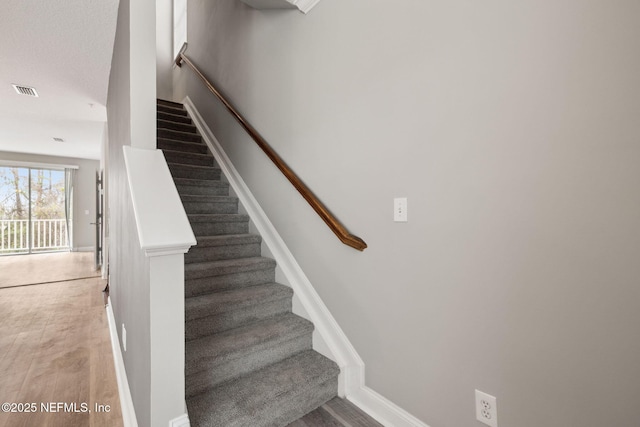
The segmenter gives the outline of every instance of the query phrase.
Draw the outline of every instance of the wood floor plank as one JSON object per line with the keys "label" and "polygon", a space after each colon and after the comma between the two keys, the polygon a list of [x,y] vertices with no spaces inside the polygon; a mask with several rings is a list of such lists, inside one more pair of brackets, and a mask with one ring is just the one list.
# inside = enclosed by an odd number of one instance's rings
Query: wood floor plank
{"label": "wood floor plank", "polygon": [[71,280],[83,277],[94,277],[99,275],[94,266],[93,252],[62,252],[58,253],[51,253],[11,256],[0,256],[0,288],[63,280]]}
{"label": "wood floor plank", "polygon": [[334,398],[321,407],[322,409],[328,412],[338,419],[346,423],[350,427],[384,427],[359,408],[349,401],[345,399]]}
{"label": "wood floor plank", "polygon": [[[0,413],[0,427],[30,427],[34,426],[51,427],[123,427],[108,326],[102,293],[105,284],[100,278],[13,288],[0,288],[0,402],[36,403],[37,411],[33,413]],[[67,407],[53,408],[61,412],[45,412],[46,406],[60,402]],[[95,403],[109,406],[109,412],[95,412]]]}
{"label": "wood floor plank", "polygon": [[382,427],[384,426],[376,421],[363,411],[347,400],[336,397],[310,413],[288,425],[287,427]]}
{"label": "wood floor plank", "polygon": [[299,419],[288,425],[288,427],[316,427],[320,426],[325,427],[345,427],[344,425],[327,412],[322,410],[322,408],[319,408]]}

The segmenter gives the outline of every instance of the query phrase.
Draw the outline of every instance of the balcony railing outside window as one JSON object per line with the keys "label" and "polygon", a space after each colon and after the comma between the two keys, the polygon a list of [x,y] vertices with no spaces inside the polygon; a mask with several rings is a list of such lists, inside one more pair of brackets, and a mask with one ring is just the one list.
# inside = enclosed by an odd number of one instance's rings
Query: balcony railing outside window
{"label": "balcony railing outside window", "polygon": [[[67,238],[66,219],[35,219],[30,221],[32,229],[31,236],[31,251],[52,251],[68,249],[69,246]],[[0,220],[0,254],[4,254],[25,252],[29,252],[29,243],[28,239],[29,231],[29,220]]]}

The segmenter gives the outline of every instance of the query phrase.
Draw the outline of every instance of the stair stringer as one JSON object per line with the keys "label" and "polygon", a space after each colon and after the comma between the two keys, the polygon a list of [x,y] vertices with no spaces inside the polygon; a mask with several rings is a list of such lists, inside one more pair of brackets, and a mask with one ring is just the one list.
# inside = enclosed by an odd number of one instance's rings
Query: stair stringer
{"label": "stair stringer", "polygon": [[188,95],[183,103],[204,141],[211,151],[225,178],[251,220],[252,225],[261,236],[269,252],[277,264],[277,273],[281,283],[291,287],[294,291],[293,312],[313,322],[315,329],[313,335],[313,349],[334,361],[340,368],[338,391],[339,397],[348,397],[359,392],[364,385],[364,363],[322,300],[273,225],[226,154],[220,143],[204,121]]}

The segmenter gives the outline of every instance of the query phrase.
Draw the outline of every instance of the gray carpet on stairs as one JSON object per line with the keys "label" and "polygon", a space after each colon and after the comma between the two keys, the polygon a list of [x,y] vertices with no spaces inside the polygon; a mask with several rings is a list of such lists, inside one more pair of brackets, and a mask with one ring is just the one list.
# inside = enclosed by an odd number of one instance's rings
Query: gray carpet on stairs
{"label": "gray carpet on stairs", "polygon": [[249,234],[249,216],[238,213],[238,199],[229,195],[229,186],[221,178],[221,172],[181,103],[158,100],[158,148],[163,151],[198,242],[185,256],[185,332],[186,338],[185,365],[187,405],[192,426],[247,427],[283,427],[314,410],[336,396],[339,369],[335,363],[311,349],[313,324],[291,312],[293,290],[275,282],[275,261],[261,256],[261,236]]}

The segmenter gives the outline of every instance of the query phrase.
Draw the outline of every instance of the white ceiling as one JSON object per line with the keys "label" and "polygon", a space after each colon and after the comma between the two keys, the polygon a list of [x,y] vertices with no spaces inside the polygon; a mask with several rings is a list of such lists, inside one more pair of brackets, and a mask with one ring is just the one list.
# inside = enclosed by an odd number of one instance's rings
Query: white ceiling
{"label": "white ceiling", "polygon": [[[100,158],[100,147],[106,119],[106,99],[119,0],[0,0],[0,151],[8,151],[96,159]],[[11,84],[35,87],[40,97],[35,98],[17,94]],[[63,138],[65,142],[54,142],[53,137]]]}

